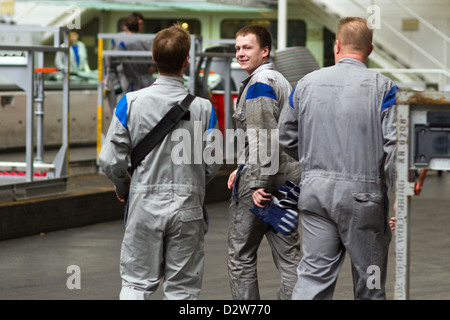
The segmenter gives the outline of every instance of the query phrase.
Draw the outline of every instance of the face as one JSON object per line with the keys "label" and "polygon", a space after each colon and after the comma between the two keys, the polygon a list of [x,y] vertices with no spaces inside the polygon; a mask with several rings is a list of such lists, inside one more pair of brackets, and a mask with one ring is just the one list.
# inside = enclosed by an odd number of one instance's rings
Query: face
{"label": "face", "polygon": [[69,32],[69,41],[71,44],[75,44],[77,41],[79,37],[78,33],[74,32]]}
{"label": "face", "polygon": [[267,47],[261,48],[254,34],[249,34],[245,36],[238,36],[236,39],[236,43],[235,47],[236,51],[236,58],[240,65],[242,69],[246,71],[250,74],[255,70],[261,65],[267,61],[269,49]]}

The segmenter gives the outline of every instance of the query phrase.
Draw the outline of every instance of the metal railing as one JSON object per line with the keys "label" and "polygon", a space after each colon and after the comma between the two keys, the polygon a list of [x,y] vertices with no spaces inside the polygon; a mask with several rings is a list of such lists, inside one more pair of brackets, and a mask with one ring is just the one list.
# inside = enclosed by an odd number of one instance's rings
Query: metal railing
{"label": "metal railing", "polygon": [[423,75],[424,74],[433,74],[438,76],[438,80],[437,82],[438,86],[438,90],[441,91],[446,90],[446,86],[450,84],[450,72],[446,70],[442,69],[412,69],[390,68],[371,68],[371,70],[376,71],[382,73],[390,73],[394,74],[394,73]]}
{"label": "metal railing", "polygon": [[[22,170],[26,169],[25,174],[22,178],[0,184],[0,190],[10,190],[13,198],[15,198],[16,190],[21,189],[27,190],[25,197],[40,195],[37,189],[43,189],[42,194],[47,194],[44,187],[48,185],[51,193],[55,193],[55,184],[61,184],[64,191],[68,172],[68,159],[69,137],[68,123],[69,107],[69,48],[68,29],[56,27],[17,26],[11,25],[0,25],[0,31],[17,34],[21,32],[45,32],[54,33],[54,45],[0,45],[0,51],[5,53],[0,59],[0,73],[8,78],[26,92],[26,146],[25,163],[13,162],[0,163],[1,167],[9,167]],[[43,163],[44,98],[43,73],[48,69],[44,67],[44,53],[55,53],[61,51],[64,55],[64,70],[57,70],[63,73],[62,118],[62,144],[52,163],[47,164]],[[46,168],[53,171],[44,178],[35,178],[35,168]],[[10,60],[11,56],[22,56],[23,59]],[[35,137],[37,156],[34,160]],[[64,39],[63,44],[59,43],[61,33]],[[56,71],[55,68],[50,68],[51,71]],[[35,131],[35,120],[37,130]]]}

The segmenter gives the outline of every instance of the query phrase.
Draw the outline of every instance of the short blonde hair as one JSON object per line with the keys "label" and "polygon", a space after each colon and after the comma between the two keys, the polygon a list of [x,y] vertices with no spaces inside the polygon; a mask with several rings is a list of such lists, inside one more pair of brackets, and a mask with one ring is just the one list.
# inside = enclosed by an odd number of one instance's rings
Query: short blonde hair
{"label": "short blonde hair", "polygon": [[355,17],[347,17],[339,20],[337,33],[335,38],[341,42],[341,46],[350,48],[351,50],[358,51],[362,53],[366,56],[370,54],[372,45],[373,37],[373,30],[368,27],[366,19]]}

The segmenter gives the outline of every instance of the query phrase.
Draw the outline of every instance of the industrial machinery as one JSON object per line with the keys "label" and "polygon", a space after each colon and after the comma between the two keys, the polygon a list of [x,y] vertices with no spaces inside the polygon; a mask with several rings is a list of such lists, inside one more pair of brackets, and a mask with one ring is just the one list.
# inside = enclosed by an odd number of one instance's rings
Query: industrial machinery
{"label": "industrial machinery", "polygon": [[[27,198],[57,193],[65,192],[68,173],[68,148],[69,144],[68,125],[69,103],[69,69],[68,32],[67,28],[47,27],[0,25],[0,31],[8,33],[33,32],[49,32],[54,34],[54,45],[0,45],[0,74],[12,81],[26,93],[26,149],[25,162],[15,161],[0,162],[1,173],[0,180],[0,191],[8,191],[14,200],[21,198]],[[43,154],[44,108],[44,79],[43,74],[47,72],[61,72],[63,76],[61,109],[62,107],[62,135],[61,139],[62,143],[52,163],[45,163]],[[58,70],[44,67],[44,54],[60,52],[64,54],[65,68]],[[62,35],[64,39],[63,44],[58,43]]]}
{"label": "industrial machinery", "polygon": [[[395,299],[404,300],[409,298],[409,291],[410,225],[411,197],[419,195],[428,170],[450,170],[450,92],[414,92],[402,91],[397,94],[396,102],[397,106],[397,144],[396,167],[397,172],[396,191],[396,211],[395,268],[395,284],[394,293]],[[416,172],[420,172],[419,177],[416,182]]]}

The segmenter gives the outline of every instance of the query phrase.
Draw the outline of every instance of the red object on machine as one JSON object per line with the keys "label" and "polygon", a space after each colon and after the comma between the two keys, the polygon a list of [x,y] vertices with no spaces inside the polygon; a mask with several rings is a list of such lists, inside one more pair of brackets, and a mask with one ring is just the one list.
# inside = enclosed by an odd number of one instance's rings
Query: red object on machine
{"label": "red object on machine", "polygon": [[36,73],[54,73],[58,71],[57,68],[35,68],[34,71]]}
{"label": "red object on machine", "polygon": [[422,170],[420,173],[418,181],[415,185],[415,195],[419,195],[421,193],[422,187],[423,185],[427,174],[427,170]]}
{"label": "red object on machine", "polygon": [[[211,92],[211,100],[217,116],[219,127],[222,133],[225,134],[225,120],[224,95],[224,91],[215,90]],[[235,107],[238,94],[237,92],[232,92],[233,112]]]}
{"label": "red object on machine", "polygon": [[[6,171],[2,171],[1,173],[0,171],[0,176],[26,176],[26,173],[24,172],[15,172],[11,171],[11,172]],[[34,175],[32,176],[39,177],[44,177],[46,176],[46,172],[41,172],[43,173],[34,173]]]}

